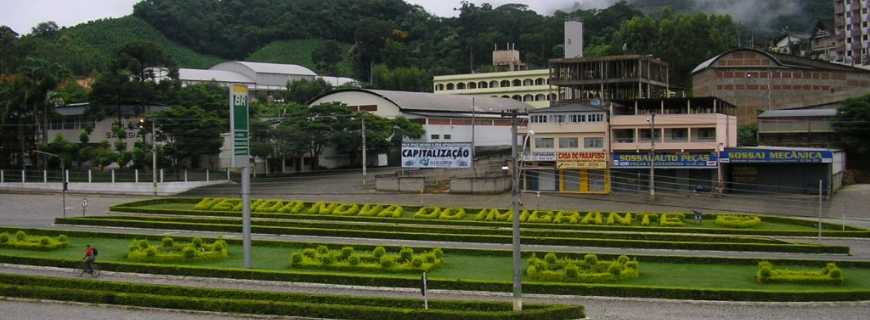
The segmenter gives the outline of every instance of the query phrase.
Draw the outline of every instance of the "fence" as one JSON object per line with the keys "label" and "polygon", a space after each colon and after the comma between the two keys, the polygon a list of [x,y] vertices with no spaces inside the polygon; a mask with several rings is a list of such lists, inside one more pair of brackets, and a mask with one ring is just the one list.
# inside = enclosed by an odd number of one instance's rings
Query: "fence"
{"label": "fence", "polygon": [[[67,182],[74,183],[153,183],[154,176],[150,170],[131,170],[127,169],[121,170],[92,170],[65,170]],[[199,182],[222,181],[230,180],[232,172],[228,169],[222,170],[178,170],[158,169],[156,176],[157,183],[174,182]],[[61,183],[64,175],[60,170],[30,170],[0,169],[0,183]]]}

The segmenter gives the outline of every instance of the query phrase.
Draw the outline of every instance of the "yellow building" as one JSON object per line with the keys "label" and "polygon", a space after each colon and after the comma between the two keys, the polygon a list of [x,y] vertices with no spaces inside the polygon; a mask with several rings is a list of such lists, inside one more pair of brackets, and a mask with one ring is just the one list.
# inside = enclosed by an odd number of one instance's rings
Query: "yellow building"
{"label": "yellow building", "polygon": [[470,95],[488,97],[508,98],[523,102],[535,108],[545,108],[550,106],[550,101],[556,101],[558,90],[549,84],[549,69],[540,69],[536,70],[528,70],[482,73],[447,75],[433,77],[433,90],[435,94],[444,95]]}

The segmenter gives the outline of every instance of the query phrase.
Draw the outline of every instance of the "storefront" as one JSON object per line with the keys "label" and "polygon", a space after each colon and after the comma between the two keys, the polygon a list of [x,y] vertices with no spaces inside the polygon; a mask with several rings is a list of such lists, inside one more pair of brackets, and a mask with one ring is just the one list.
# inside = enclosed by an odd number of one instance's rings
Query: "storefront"
{"label": "storefront", "polygon": [[802,193],[813,194],[818,193],[820,180],[823,192],[827,194],[834,192],[841,186],[842,178],[845,167],[845,157],[843,152],[830,149],[802,148],[768,147],[746,148],[727,149],[721,153],[721,157],[727,180],[727,192],[741,193],[762,192],[789,193]]}
{"label": "storefront", "polygon": [[529,191],[600,194],[605,194],[611,191],[609,170],[607,168],[607,153],[599,152],[535,152],[525,157],[523,181],[524,190]]}
{"label": "storefront", "polygon": [[[698,190],[711,191],[717,189],[719,163],[717,154],[713,152],[660,152],[655,154],[655,182],[657,190],[668,192],[681,192]],[[613,190],[632,192],[648,191],[651,157],[649,153],[636,153],[616,153],[612,154],[611,175]]]}

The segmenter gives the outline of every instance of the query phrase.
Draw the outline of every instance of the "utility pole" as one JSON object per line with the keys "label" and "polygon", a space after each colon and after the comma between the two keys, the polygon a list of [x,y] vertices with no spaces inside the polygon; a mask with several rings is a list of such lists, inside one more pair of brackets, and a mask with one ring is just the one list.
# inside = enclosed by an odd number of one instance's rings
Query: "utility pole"
{"label": "utility pole", "polygon": [[650,140],[651,144],[650,157],[649,190],[650,200],[655,200],[655,138],[655,114],[653,110],[650,119],[650,133],[651,135]]}
{"label": "utility pole", "polygon": [[822,213],[823,191],[823,180],[819,179],[818,198],[818,240],[821,240],[822,236]]}
{"label": "utility pole", "polygon": [[517,110],[511,110],[512,130],[511,129],[512,162],[512,207],[513,213],[512,218],[512,247],[513,269],[513,308],[514,312],[518,312],[522,311],[521,283],[522,271],[520,240],[520,207],[519,190],[519,171],[517,149]]}
{"label": "utility pole", "polygon": [[158,195],[157,172],[157,163],[156,140],[156,119],[152,119],[152,180],[154,197]]}
{"label": "utility pole", "polygon": [[366,185],[367,175],[367,159],[366,138],[366,134],[365,117],[364,113],[360,113],[361,115],[361,125],[362,147],[362,181],[364,186]]}
{"label": "utility pole", "polygon": [[250,182],[251,170],[249,157],[244,157],[246,161],[242,168],[242,174],[241,178],[242,186],[243,218],[243,258],[244,268],[252,268],[251,255],[251,214],[250,191]]}
{"label": "utility pole", "polygon": [[472,144],[471,155],[473,175],[470,186],[472,196],[474,193],[474,183],[476,179],[476,163],[475,159],[476,143],[476,116],[475,97],[472,96],[472,126],[471,124],[472,132],[472,138],[471,136]]}

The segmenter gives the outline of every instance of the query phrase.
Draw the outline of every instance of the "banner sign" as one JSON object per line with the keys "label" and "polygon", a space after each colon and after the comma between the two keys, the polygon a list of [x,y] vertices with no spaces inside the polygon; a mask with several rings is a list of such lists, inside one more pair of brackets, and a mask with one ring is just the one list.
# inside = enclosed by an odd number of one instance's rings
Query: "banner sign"
{"label": "banner sign", "polygon": [[[717,169],[717,157],[716,153],[657,153],[655,156],[655,167],[665,169],[690,169],[694,168],[701,169]],[[613,153],[613,167],[623,169],[650,168],[650,153],[633,153],[625,154]]]}
{"label": "banner sign", "polygon": [[470,168],[472,163],[472,143],[402,143],[402,167],[407,168]]}
{"label": "banner sign", "polygon": [[229,102],[230,108],[230,128],[233,139],[232,150],[232,167],[240,167],[248,165],[250,154],[249,117],[248,88],[244,85],[232,85],[230,88]]}
{"label": "banner sign", "polygon": [[607,153],[601,152],[558,152],[557,155],[556,165],[557,169],[607,169]]}
{"label": "banner sign", "polygon": [[833,152],[826,150],[782,150],[760,149],[734,149],[723,151],[721,155],[721,162],[726,163],[833,163]]}
{"label": "banner sign", "polygon": [[556,161],[556,157],[555,152],[543,152],[537,151],[539,152],[533,152],[530,154],[526,154],[523,159],[524,161],[535,162],[549,162]]}

